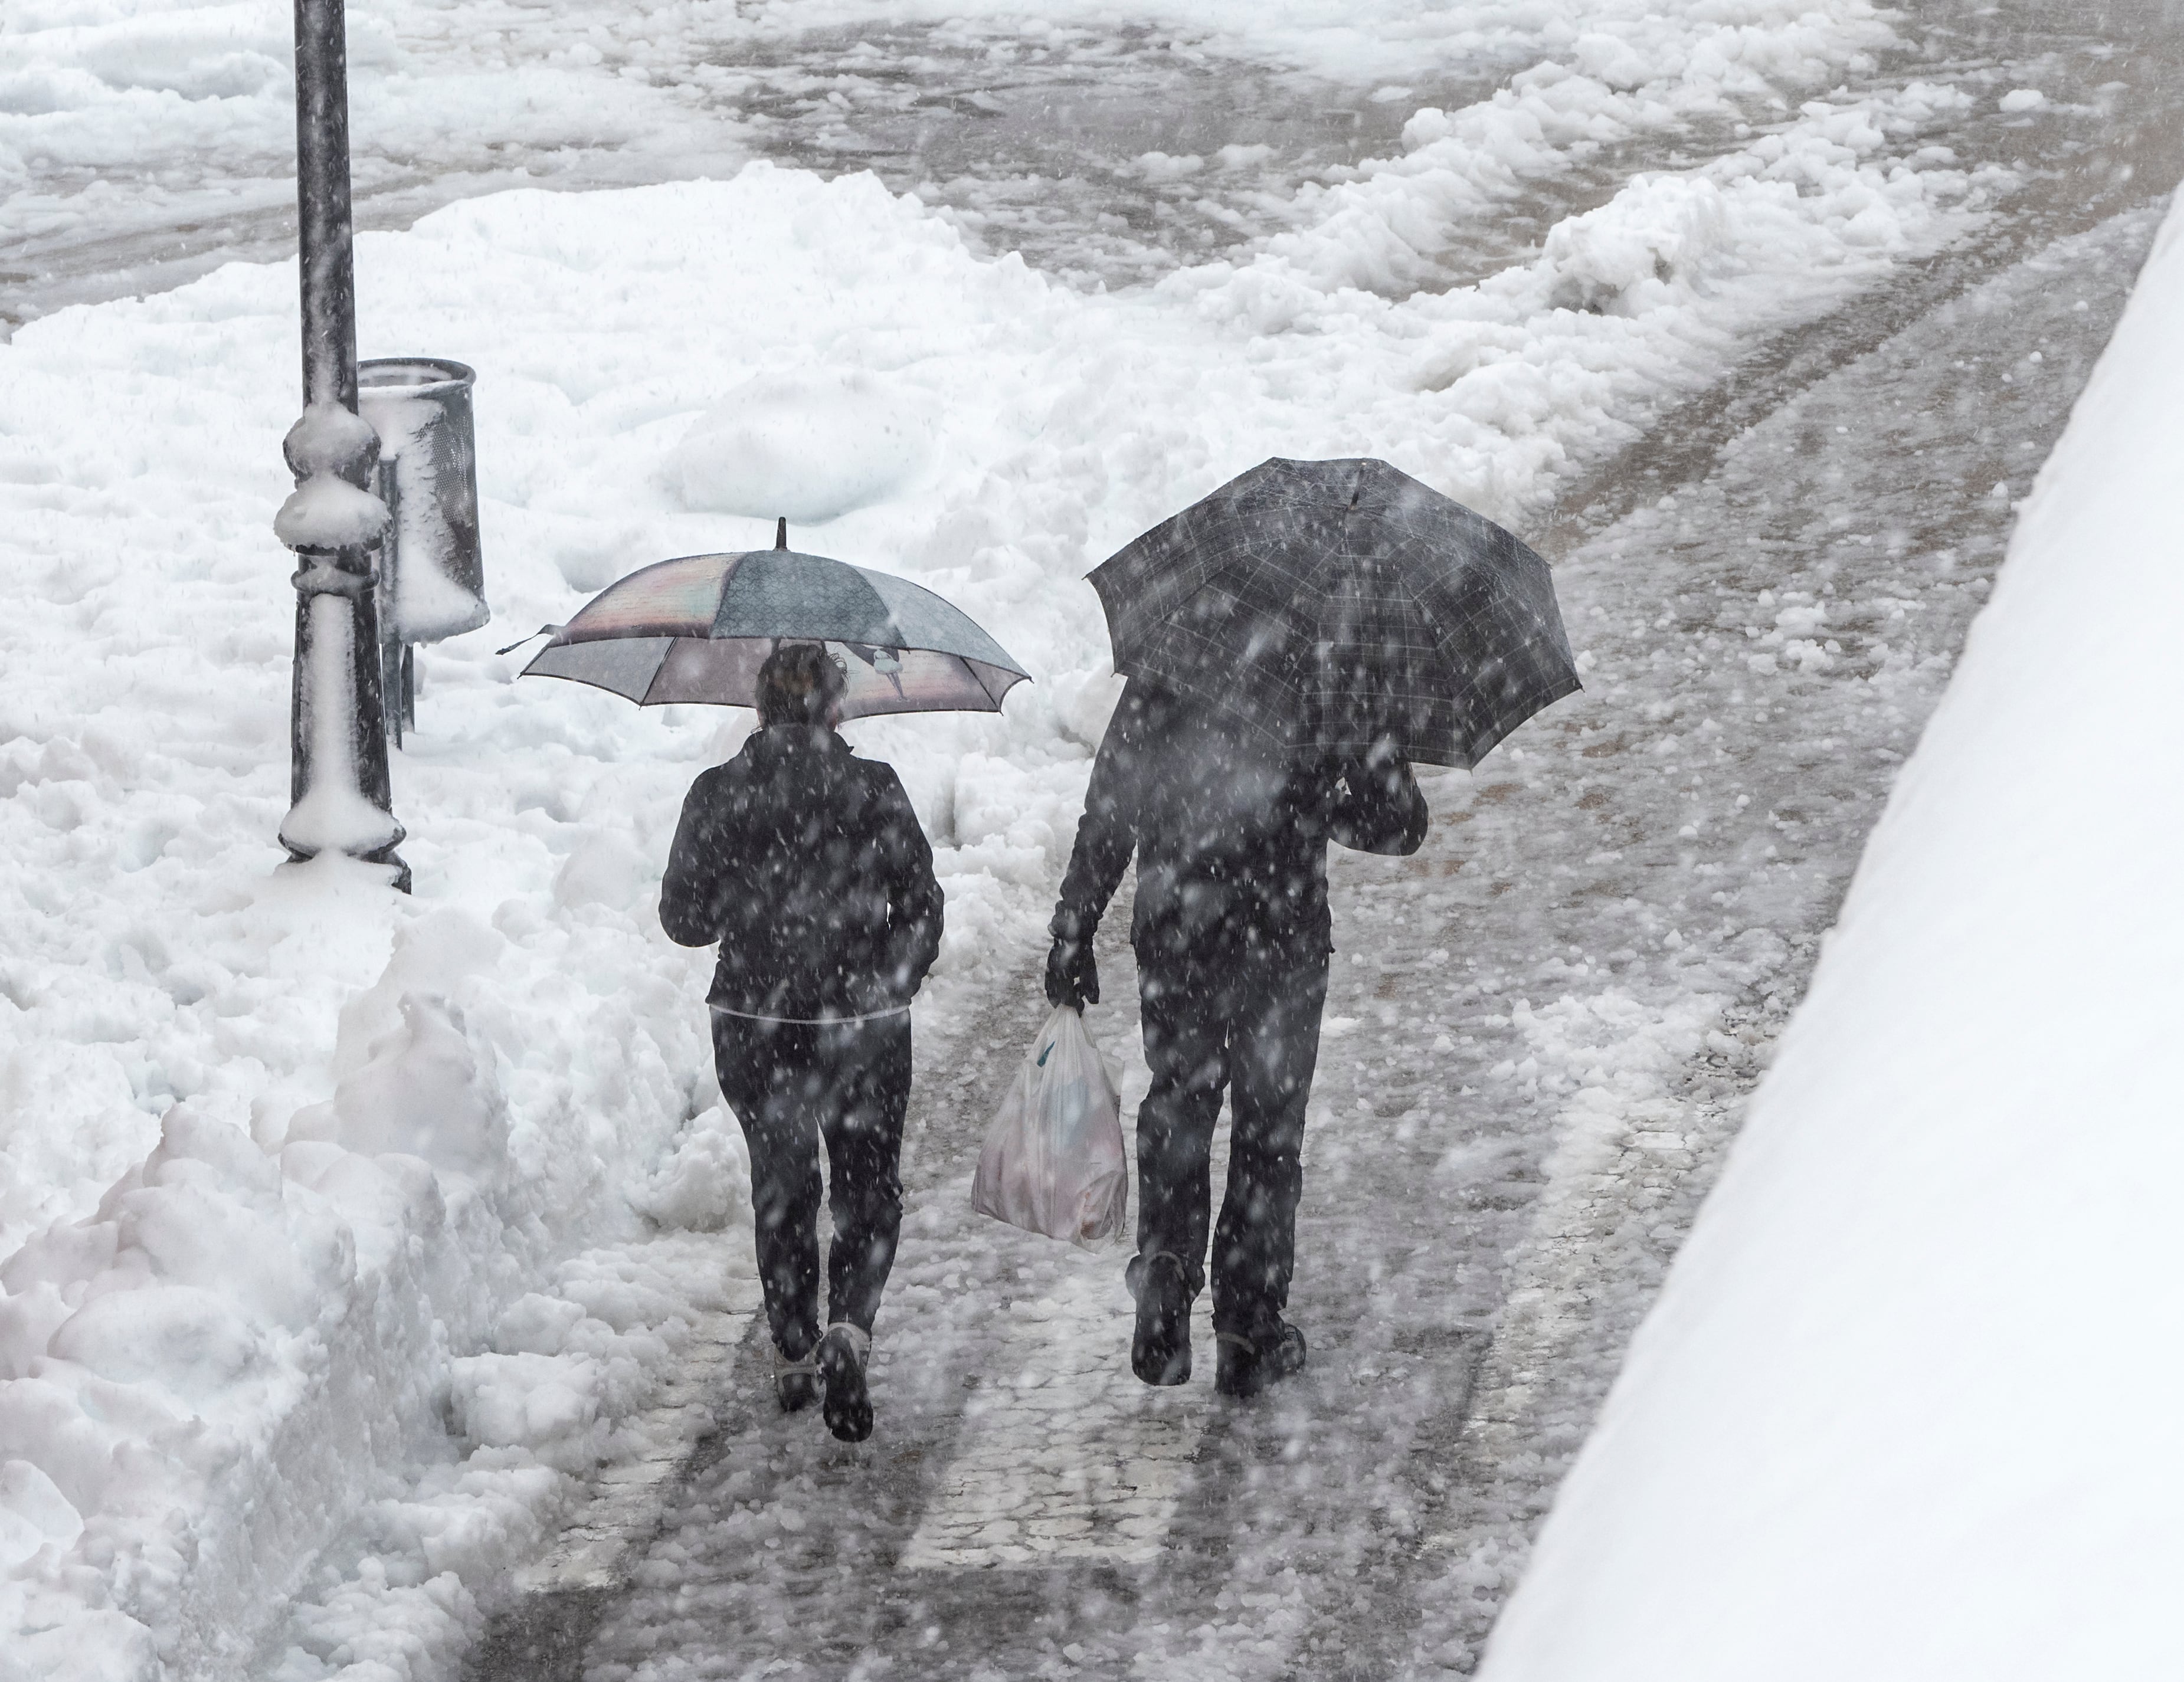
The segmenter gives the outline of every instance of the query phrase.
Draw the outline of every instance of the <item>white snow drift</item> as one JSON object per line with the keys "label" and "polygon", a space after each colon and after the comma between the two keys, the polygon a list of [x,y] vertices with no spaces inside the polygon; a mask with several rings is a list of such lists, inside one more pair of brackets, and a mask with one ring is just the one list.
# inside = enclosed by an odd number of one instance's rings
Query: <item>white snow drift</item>
{"label": "white snow drift", "polygon": [[1482,1674],[1491,1682],[1701,1681],[2170,1677],[2184,1668],[2175,1587],[2184,1570],[2184,1456],[2171,1416],[2184,1369],[2184,1229],[2175,1208],[2184,1167],[2174,1066],[2183,999],[2184,679],[2171,647],[2184,612],[2184,543],[2172,502],[2184,434],[2184,211],[2172,211],[2119,329],[2029,501],[1992,602],[1872,838],[1808,999],[1539,1542],[1530,1569],[1502,1618]]}

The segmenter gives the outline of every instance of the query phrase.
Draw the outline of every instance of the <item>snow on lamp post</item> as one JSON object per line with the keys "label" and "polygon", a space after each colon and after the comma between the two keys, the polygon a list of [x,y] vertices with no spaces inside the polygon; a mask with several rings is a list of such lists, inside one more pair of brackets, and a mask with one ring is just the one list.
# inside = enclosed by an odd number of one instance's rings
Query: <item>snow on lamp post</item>
{"label": "snow on lamp post", "polygon": [[376,433],[358,414],[343,0],[294,0],[304,413],[284,440],[284,453],[298,484],[276,518],[276,533],[299,558],[292,716],[292,806],[279,831],[283,846],[299,861],[330,850],[393,868],[395,887],[408,891],[410,871],[394,851],[405,834],[392,811],[372,550],[385,532],[390,511],[369,488],[381,446]]}

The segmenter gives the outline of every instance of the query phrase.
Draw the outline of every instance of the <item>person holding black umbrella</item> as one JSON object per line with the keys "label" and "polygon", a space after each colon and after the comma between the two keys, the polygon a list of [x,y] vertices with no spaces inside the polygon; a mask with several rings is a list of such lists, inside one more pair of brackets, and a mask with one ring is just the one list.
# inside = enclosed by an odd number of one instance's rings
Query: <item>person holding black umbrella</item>
{"label": "person holding black umbrella", "polygon": [[1579,686],[1546,563],[1507,531],[1380,461],[1267,461],[1135,540],[1093,572],[1125,688],[1096,755],[1074,849],[1053,917],[1045,988],[1051,1003],[1078,1008],[1099,1000],[1093,933],[1134,850],[1139,877],[1132,929],[1150,1088],[1139,1111],[1139,1232],[1127,1276],[1137,1304],[1131,1367],[1149,1384],[1180,1384],[1190,1377],[1190,1306],[1206,1283],[1212,1139],[1226,1087],[1233,1110],[1228,1182],[1211,1242],[1217,1390],[1245,1398],[1305,1366],[1306,1337],[1287,1318],[1303,1133],[1332,947],[1325,866],[1328,841],[1386,855],[1414,852],[1429,823],[1412,761],[1469,766],[1525,718]]}
{"label": "person holding black umbrella", "polygon": [[1045,987],[1050,1003],[1078,1008],[1100,998],[1092,935],[1134,849],[1139,864],[1131,940],[1138,958],[1144,1045],[1153,1082],[1139,1110],[1139,1245],[1128,1277],[1138,1304],[1132,1370],[1149,1384],[1180,1384],[1190,1377],[1190,1306],[1206,1283],[1211,1145],[1226,1086],[1233,1111],[1227,1187],[1212,1243],[1217,1390],[1245,1397],[1305,1365],[1305,1334],[1285,1320],[1301,1176],[1301,1153],[1332,948],[1325,864],[1329,840],[1374,853],[1410,855],[1424,839],[1429,813],[1406,760],[1389,745],[1357,755],[1284,753],[1222,714],[1140,679],[1128,684],[1098,752],[1072,856],[1053,921]]}
{"label": "person holding black umbrella", "polygon": [[[817,643],[782,643],[759,666],[755,697],[761,725],[733,760],[699,776],[687,798],[663,883],[660,917],[669,936],[682,945],[720,944],[710,1001],[717,1078],[749,1145],[758,1265],[776,1356],[777,1397],[786,1412],[821,1401],[828,1429],[844,1441],[867,1438],[874,1423],[866,1374],[872,1334],[903,1215],[899,1156],[911,1075],[911,1000],[936,956],[943,926],[943,899],[927,840],[893,768],[855,756],[836,732],[848,676]],[[827,1191],[833,1226],[823,1334],[819,1317],[817,1216],[822,1140],[830,1171]]]}

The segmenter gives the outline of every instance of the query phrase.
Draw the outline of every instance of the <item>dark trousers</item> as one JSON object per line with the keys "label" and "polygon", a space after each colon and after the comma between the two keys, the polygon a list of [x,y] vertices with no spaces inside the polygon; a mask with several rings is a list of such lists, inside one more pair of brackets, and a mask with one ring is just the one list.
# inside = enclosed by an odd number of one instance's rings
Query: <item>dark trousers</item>
{"label": "dark trousers", "polygon": [[793,1359],[806,1354],[819,1339],[817,1213],[822,1193],[820,1150],[823,1139],[829,1170],[826,1190],[834,1233],[827,1264],[827,1320],[847,1320],[870,1333],[894,1258],[903,1210],[900,1159],[905,1112],[911,1082],[911,1033],[907,1013],[850,1025],[772,1023],[714,1012],[712,1017],[717,1073],[722,1092],[743,1128],[750,1160],[756,1254],[770,1328],[776,1346]]}
{"label": "dark trousers", "polygon": [[1231,1132],[1227,1182],[1218,1223],[1212,1230],[1212,1273],[1215,1329],[1253,1337],[1269,1332],[1286,1306],[1293,1269],[1295,1213],[1301,1188],[1301,1150],[1327,984],[1325,958],[1298,962],[1250,957],[1228,964],[1169,964],[1140,967],[1141,1028],[1152,1084],[1137,1114],[1139,1204],[1136,1277],[1154,1255],[1165,1250],[1182,1259],[1193,1296],[1205,1286],[1210,1201],[1210,1148],[1225,1087],[1230,1094]]}

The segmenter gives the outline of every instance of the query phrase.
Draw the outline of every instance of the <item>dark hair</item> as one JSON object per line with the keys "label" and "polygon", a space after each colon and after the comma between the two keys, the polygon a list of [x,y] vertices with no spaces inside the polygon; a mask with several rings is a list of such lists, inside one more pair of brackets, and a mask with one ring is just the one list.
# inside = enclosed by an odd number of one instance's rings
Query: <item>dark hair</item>
{"label": "dark hair", "polygon": [[830,711],[846,690],[847,678],[840,665],[817,643],[783,643],[775,648],[760,666],[756,681],[756,705],[761,725],[793,724],[823,725],[828,723]]}

